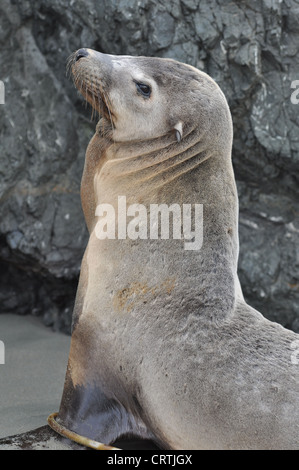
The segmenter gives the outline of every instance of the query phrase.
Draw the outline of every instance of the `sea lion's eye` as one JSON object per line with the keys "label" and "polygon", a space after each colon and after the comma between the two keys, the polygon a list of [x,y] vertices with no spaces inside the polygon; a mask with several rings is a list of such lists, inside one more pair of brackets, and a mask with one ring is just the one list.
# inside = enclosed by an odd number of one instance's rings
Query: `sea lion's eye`
{"label": "sea lion's eye", "polygon": [[151,87],[148,85],[142,83],[136,82],[137,91],[145,97],[149,98],[151,94]]}

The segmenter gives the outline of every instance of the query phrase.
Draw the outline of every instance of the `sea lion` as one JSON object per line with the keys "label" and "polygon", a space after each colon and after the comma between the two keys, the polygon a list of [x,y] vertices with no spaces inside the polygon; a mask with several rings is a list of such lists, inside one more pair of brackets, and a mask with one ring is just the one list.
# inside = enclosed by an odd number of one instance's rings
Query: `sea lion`
{"label": "sea lion", "polygon": [[[209,76],[191,66],[168,59],[107,55],[88,49],[80,49],[70,58],[70,68],[77,88],[85,98],[102,116],[87,150],[81,189],[82,205],[90,236],[82,263],[74,311],[71,344],[65,384],[57,421],[60,426],[109,446],[125,435],[152,440],[161,449],[299,449],[299,367],[292,359],[294,341],[298,341],[298,335],[266,319],[244,301],[237,273],[238,251],[238,199],[231,159],[232,123],[229,107],[222,91]],[[196,230],[187,230],[183,207],[191,208],[202,207],[202,242],[186,249],[185,241]],[[169,233],[180,225],[182,237],[152,236],[160,219],[151,218],[158,205],[172,214],[168,221],[162,215],[160,221],[168,224]]]}

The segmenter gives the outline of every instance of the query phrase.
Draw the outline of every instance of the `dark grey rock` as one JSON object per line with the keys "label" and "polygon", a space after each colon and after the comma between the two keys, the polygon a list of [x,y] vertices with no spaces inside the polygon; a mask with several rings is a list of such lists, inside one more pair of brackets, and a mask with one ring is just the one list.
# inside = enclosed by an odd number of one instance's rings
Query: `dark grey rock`
{"label": "dark grey rock", "polygon": [[79,0],[68,2],[64,0],[1,0],[0,5],[0,78],[5,84],[5,104],[0,106],[1,153],[0,158],[0,311],[42,315],[46,324],[68,332],[82,254],[88,237],[81,209],[79,191],[86,147],[93,133],[95,122],[91,122],[91,110],[86,108],[65,73],[67,57],[79,47],[90,47],[107,53],[171,57],[191,64],[209,73],[219,84],[228,99],[234,120],[233,159],[240,199],[240,255],[239,270],[242,286],[248,302],[270,318],[299,332],[299,262],[298,177],[299,155],[299,105],[291,102],[292,82],[299,79],[299,6],[297,0],[266,0],[221,2],[216,0],[173,0],[166,2],[159,0]]}

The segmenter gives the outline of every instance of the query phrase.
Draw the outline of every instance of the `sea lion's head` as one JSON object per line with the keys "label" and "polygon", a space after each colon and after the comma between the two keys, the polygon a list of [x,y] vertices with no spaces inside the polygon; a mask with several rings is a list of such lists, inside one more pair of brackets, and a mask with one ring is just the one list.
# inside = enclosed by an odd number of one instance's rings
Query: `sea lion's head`
{"label": "sea lion's head", "polygon": [[179,142],[188,134],[197,128],[199,137],[205,135],[214,146],[219,139],[231,142],[232,130],[230,112],[224,96],[217,84],[206,74],[191,66],[169,59],[150,57],[117,56],[105,54],[89,49],[78,49],[71,57],[69,62],[75,85],[87,101],[111,124],[113,131],[113,141],[120,142],[146,140],[172,133],[173,137]]}

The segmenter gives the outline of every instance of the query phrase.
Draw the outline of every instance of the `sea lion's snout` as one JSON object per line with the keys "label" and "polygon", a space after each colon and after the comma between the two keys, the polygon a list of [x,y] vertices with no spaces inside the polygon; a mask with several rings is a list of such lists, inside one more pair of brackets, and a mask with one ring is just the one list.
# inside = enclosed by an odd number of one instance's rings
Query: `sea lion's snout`
{"label": "sea lion's snout", "polygon": [[79,49],[75,54],[75,60],[73,61],[77,62],[79,60],[84,57],[88,57],[89,53],[87,49],[83,48]]}
{"label": "sea lion's snout", "polygon": [[75,85],[78,90],[91,105],[96,112],[103,116],[103,114],[112,125],[113,114],[107,91],[107,82],[106,77],[110,76],[105,59],[106,55],[97,52],[87,48],[80,48],[69,57],[67,68],[73,79]]}

